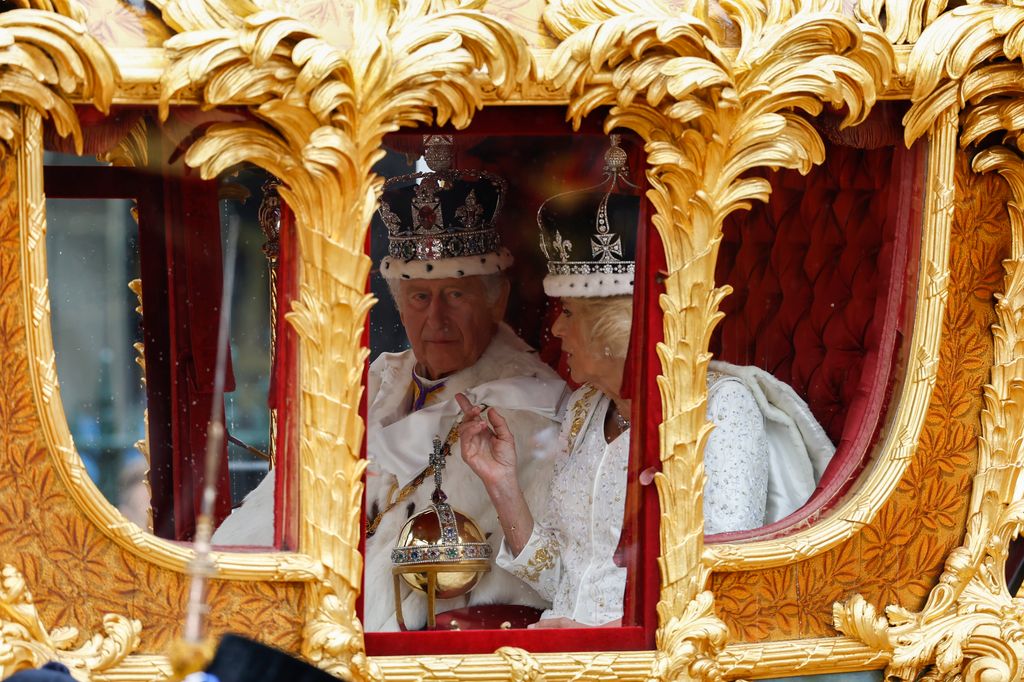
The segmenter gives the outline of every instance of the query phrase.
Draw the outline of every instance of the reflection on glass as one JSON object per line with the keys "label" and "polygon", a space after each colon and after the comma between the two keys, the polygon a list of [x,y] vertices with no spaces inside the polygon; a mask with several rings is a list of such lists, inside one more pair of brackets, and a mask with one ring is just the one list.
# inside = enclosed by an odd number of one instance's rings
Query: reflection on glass
{"label": "reflection on glass", "polygon": [[138,316],[133,312],[138,300],[127,284],[140,275],[136,243],[137,227],[131,213],[132,201],[121,199],[47,199],[47,246],[52,330],[63,403],[74,441],[91,477],[110,502],[142,527],[148,528],[149,497],[145,484],[146,461],[134,444],[144,437],[145,394],[140,383],[141,369],[136,365],[137,351],[132,347],[142,339]]}
{"label": "reflection on glass", "polygon": [[277,474],[268,395],[273,368],[271,342],[274,308],[270,294],[275,284],[274,274],[278,234],[266,235],[259,211],[272,190],[267,184],[268,174],[254,167],[243,167],[230,177],[221,179],[220,193],[235,200],[221,200],[221,229],[224,237],[231,220],[238,220],[240,225],[237,266],[234,274],[236,292],[246,292],[235,296],[231,329],[231,350],[235,390],[225,395],[225,412],[233,510],[214,532],[213,544],[267,547],[274,545],[275,493]]}
{"label": "reflection on glass", "polygon": [[267,400],[271,371],[270,350],[271,312],[268,259],[264,252],[266,239],[260,228],[258,214],[262,185],[266,180],[266,174],[254,168],[248,168],[229,178],[223,179],[221,184],[244,200],[221,200],[221,225],[224,236],[231,220],[238,219],[240,225],[235,280],[236,291],[242,292],[234,302],[231,326],[231,352],[236,389],[225,395],[225,424],[229,437],[228,456],[231,473],[231,494],[233,506],[237,507],[266,475],[270,468],[272,448]]}
{"label": "reflection on glass", "polygon": [[[268,395],[271,372],[271,285],[265,237],[256,218],[267,174],[242,167],[216,182],[204,183],[166,171],[109,167],[86,158],[47,153],[47,189],[48,198],[47,252],[54,342],[63,401],[74,441],[89,473],[105,496],[131,521],[165,538],[190,540],[202,475],[206,425],[212,409],[210,401],[221,285],[221,230],[232,220],[240,221],[239,257],[236,265],[228,385],[224,406],[228,436],[218,488],[223,519],[265,480],[269,503],[258,537],[238,541],[271,546],[274,540],[273,475],[268,475],[274,456]],[[142,317],[134,310],[144,301]]]}
{"label": "reflection on glass", "polygon": [[381,302],[372,315],[367,444],[368,467],[364,623],[368,631],[407,629],[483,629],[617,625],[624,620],[628,570],[619,547],[625,522],[632,400],[623,385],[629,348],[640,193],[623,149],[615,147],[605,160],[610,143],[605,137],[481,138],[433,136],[425,140],[424,157],[413,170],[396,155],[385,160],[387,181],[372,238]]}

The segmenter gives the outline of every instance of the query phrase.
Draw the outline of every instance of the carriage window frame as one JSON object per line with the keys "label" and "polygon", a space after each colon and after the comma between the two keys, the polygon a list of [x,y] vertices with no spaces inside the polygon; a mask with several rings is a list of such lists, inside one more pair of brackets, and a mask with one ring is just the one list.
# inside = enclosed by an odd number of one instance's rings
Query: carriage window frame
{"label": "carriage window frame", "polygon": [[[43,185],[47,199],[72,200],[130,200],[135,202],[138,257],[142,286],[142,317],[130,312],[138,321],[143,341],[142,355],[146,370],[139,373],[139,378],[146,386],[143,395],[146,414],[146,431],[151,461],[154,450],[162,448],[168,458],[174,447],[172,437],[172,416],[177,398],[171,387],[173,381],[167,359],[171,326],[177,324],[180,334],[185,325],[174,320],[174,315],[145,315],[146,310],[158,310],[167,307],[169,283],[167,277],[155,276],[167,272],[168,244],[162,226],[165,221],[161,208],[166,199],[161,178],[145,168],[69,162],[43,163]],[[295,544],[294,519],[290,526],[275,523],[273,544],[252,546],[218,545],[217,550],[251,555],[255,552],[279,553],[291,551]],[[172,519],[178,493],[171,475],[148,466],[146,477],[151,490],[160,487],[170,492],[167,498],[171,504],[168,518]],[[154,527],[142,531],[167,542],[192,544],[190,540],[183,540],[159,534]],[[295,454],[286,440],[285,445],[277,454],[278,461],[284,463]],[[223,220],[223,199],[210,209]],[[146,240],[143,228],[146,224],[157,227]],[[235,297],[245,293],[236,289]],[[273,467],[266,475],[275,475]],[[161,444],[159,434],[166,435]],[[236,446],[228,445],[229,451]]]}
{"label": "carriage window frame", "polygon": [[[497,646],[513,646],[537,653],[576,651],[651,650],[656,648],[655,636],[658,624],[656,608],[660,595],[660,578],[657,559],[660,506],[655,486],[631,483],[640,499],[634,550],[626,588],[633,624],[604,627],[544,629],[377,632],[363,632],[368,656],[469,654],[492,653]],[[590,116],[576,132],[563,119],[563,111],[559,106],[488,107],[475,116],[473,124],[463,130],[455,130],[449,126],[400,131],[402,135],[416,136],[438,134],[455,136],[457,146],[459,135],[480,135],[500,137],[544,137],[584,135],[592,137],[596,144],[606,144],[607,137],[601,128],[601,115]],[[658,453],[639,453],[650,429],[657,433],[658,425],[645,418],[639,401],[634,400],[631,423],[642,425],[631,439],[630,479],[636,481],[640,469],[657,463]],[[660,239],[650,217],[652,211],[641,208],[647,239]],[[513,131],[508,129],[507,117],[513,112],[523,124]],[[363,381],[364,388],[360,416],[366,423],[366,363]],[[534,239],[538,227],[534,223],[517,227]],[[652,369],[644,363],[637,363],[633,370],[635,377]],[[365,556],[365,527],[364,523],[359,552]],[[661,368],[655,357],[654,374],[647,375],[651,383]],[[370,318],[368,314],[363,339],[370,339]],[[639,192],[643,205],[649,205],[643,184]],[[365,595],[360,591],[358,611],[361,618]],[[645,306],[634,291],[634,305]],[[362,457],[366,458],[366,437],[364,433]],[[600,167],[587,177],[600,177]],[[366,518],[365,487],[362,518]],[[368,229],[366,249],[370,248],[371,236]],[[504,233],[513,228],[506,224],[500,227]],[[643,345],[649,347],[644,333]],[[638,263],[637,282],[641,277]],[[584,185],[565,188],[582,189]],[[646,310],[639,314],[646,320]],[[622,133],[634,136],[629,130]]]}

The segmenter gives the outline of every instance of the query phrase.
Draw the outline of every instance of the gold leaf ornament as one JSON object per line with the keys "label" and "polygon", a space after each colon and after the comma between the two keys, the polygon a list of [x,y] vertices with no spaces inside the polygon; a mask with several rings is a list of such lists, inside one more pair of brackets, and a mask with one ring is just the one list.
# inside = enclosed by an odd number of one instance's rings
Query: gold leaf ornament
{"label": "gold leaf ornament", "polygon": [[79,638],[77,629],[72,627],[60,627],[48,632],[37,611],[22,574],[11,565],[4,565],[0,574],[0,674],[6,677],[19,670],[38,667],[50,660],[56,660],[66,665],[78,680],[90,680],[92,674],[101,673],[120,664],[140,644],[141,622],[120,615],[106,614],[103,618],[104,635],[96,634],[88,638],[77,648],[72,648]]}
{"label": "gold leaf ornament", "polygon": [[[817,115],[825,104],[846,110],[843,127],[863,121],[894,72],[896,56],[879,28],[860,24],[818,2],[720,2],[722,20],[710,21],[701,3],[686,3],[683,12],[673,12],[656,0],[555,0],[543,15],[547,24],[562,42],[552,55],[545,76],[570,94],[569,116],[575,125],[599,106],[611,107],[604,128],[630,127],[644,139],[654,223],[665,247],[668,274],[663,297],[665,338],[657,350],[664,374],[657,379],[665,411],[661,439],[662,473],[655,477],[662,510],[660,523],[662,591],[659,606],[658,652],[651,674],[657,680],[688,676],[719,680],[723,673],[716,659],[727,641],[727,628],[714,612],[713,595],[705,590],[709,572],[705,563],[702,526],[703,446],[712,428],[706,419],[706,384],[709,337],[722,315],[718,305],[731,289],[715,286],[714,272],[724,219],[733,211],[767,199],[771,186],[762,178],[744,177],[751,169],[787,167],[805,172],[824,159],[824,143],[803,115]],[[740,45],[725,44],[731,37],[725,26],[736,27]]]}
{"label": "gold leaf ornament", "polygon": [[52,119],[60,136],[73,135],[77,153],[82,154],[82,139],[80,126],[70,98],[77,90],[80,97],[91,102],[104,113],[108,111],[119,75],[116,65],[100,43],[88,34],[84,26],[76,21],[52,12],[33,9],[18,9],[0,13],[0,142],[0,153],[5,153],[18,144],[21,133],[18,106],[29,106]]}
{"label": "gold leaf ornament", "polygon": [[[1005,276],[1002,293],[996,296],[997,323],[992,327],[993,357],[990,381],[985,387],[978,452],[978,469],[973,481],[967,530],[962,543],[948,555],[942,575],[920,611],[914,612],[891,605],[886,612],[887,618],[876,617],[859,595],[834,607],[835,627],[891,657],[885,674],[892,679],[914,680],[923,674],[932,678],[959,676],[971,680],[1012,680],[1024,675],[1024,601],[1010,594],[1004,577],[1009,542],[1019,535],[1024,518],[1024,502],[1014,494],[1024,462],[1020,434],[1024,428],[1024,391],[1019,378],[1024,367],[1024,218],[1018,208],[1024,204],[1024,163],[1018,150],[996,145],[976,155],[972,167],[979,173],[997,171],[1007,182],[1014,200],[1008,204],[1011,234],[1011,256],[1004,262]],[[972,74],[990,68],[982,65],[1000,39],[991,11],[962,12],[960,24],[941,20],[924,32],[921,41],[950,40],[958,61],[948,63],[928,56],[922,64],[926,87],[915,93],[916,101],[906,117],[918,128],[907,130],[908,140],[926,122],[931,106],[948,93],[971,87]],[[970,115],[980,106],[1010,106],[1006,92],[997,88],[990,90],[995,102],[965,100],[968,121],[984,120]],[[998,129],[988,120],[984,129],[965,124],[961,140],[962,145]],[[1010,140],[1016,140],[1018,125],[1013,117],[1006,117],[1003,124]],[[982,55],[966,52],[967,46],[981,51]],[[980,65],[974,73],[968,64]]]}
{"label": "gold leaf ornament", "polygon": [[[351,605],[339,599],[328,583],[317,583],[312,589],[312,602],[318,605],[314,616],[304,625],[303,642],[303,655],[314,664],[344,679],[355,679],[377,681],[384,679],[378,666],[370,661],[363,651],[362,642],[362,631],[358,624],[354,610],[347,610]],[[356,627],[348,626],[353,622]],[[358,675],[354,678],[353,671]]]}
{"label": "gold leaf ornament", "polygon": [[164,13],[189,30],[167,41],[170,63],[161,82],[160,112],[165,116],[174,97],[184,89],[199,91],[205,105],[248,103],[254,120],[213,125],[187,152],[184,159],[207,179],[242,161],[257,164],[282,180],[277,192],[295,214],[300,257],[300,289],[286,316],[299,337],[299,462],[300,510],[299,551],[314,558],[324,568],[324,579],[307,588],[308,623],[303,633],[302,652],[309,660],[343,678],[378,679],[381,673],[364,654],[362,626],[356,617],[355,601],[362,582],[362,559],[358,551],[361,523],[362,477],[366,464],[361,455],[364,425],[358,414],[367,349],[360,347],[366,318],[375,299],[364,291],[372,263],[364,251],[365,237],[383,182],[372,170],[383,154],[382,137],[404,126],[435,122],[466,126],[482,103],[485,84],[506,97],[530,74],[531,58],[524,40],[497,18],[480,12],[481,2],[363,0],[355,3],[351,31],[359,37],[348,45],[329,40],[319,29],[271,6],[263,10],[235,1],[228,12],[217,2],[200,11],[184,0],[164,5]]}

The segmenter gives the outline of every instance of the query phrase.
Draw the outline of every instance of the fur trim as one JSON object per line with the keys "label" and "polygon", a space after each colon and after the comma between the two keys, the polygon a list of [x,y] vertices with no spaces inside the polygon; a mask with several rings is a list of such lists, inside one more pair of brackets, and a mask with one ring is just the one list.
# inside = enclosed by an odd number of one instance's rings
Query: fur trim
{"label": "fur trim", "polygon": [[507,270],[515,262],[511,252],[506,248],[502,248],[497,251],[479,255],[448,258],[431,261],[427,260],[400,260],[389,256],[382,259],[380,266],[380,273],[386,279],[439,279],[494,274]]}
{"label": "fur trim", "polygon": [[606,297],[633,294],[635,273],[614,274],[604,273],[548,275],[543,280],[544,293],[550,297],[571,297],[575,298],[594,297]]}

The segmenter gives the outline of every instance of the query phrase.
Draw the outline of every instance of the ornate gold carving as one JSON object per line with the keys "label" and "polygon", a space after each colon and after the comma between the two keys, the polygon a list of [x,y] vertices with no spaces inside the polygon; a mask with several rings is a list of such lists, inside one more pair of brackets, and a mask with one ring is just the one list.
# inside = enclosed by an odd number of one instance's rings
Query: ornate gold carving
{"label": "ornate gold carving", "polygon": [[66,626],[47,630],[37,611],[22,574],[13,567],[5,564],[0,573],[0,634],[0,675],[5,677],[19,670],[37,667],[50,660],[57,660],[68,666],[79,679],[89,680],[91,674],[104,672],[118,665],[140,644],[141,622],[110,613],[103,617],[104,635],[97,634],[87,638],[76,648],[72,648],[79,637],[77,628]]}
{"label": "ornate gold carving", "polygon": [[[78,22],[52,12],[29,9],[21,9],[0,13],[0,132],[0,154],[16,146],[21,133],[19,108],[9,102],[30,106],[51,118],[60,136],[73,135],[77,151],[81,153],[82,143],[80,126],[69,97],[78,90],[81,97],[105,112],[109,107],[118,76],[114,63],[104,49]],[[73,6],[60,3],[62,9],[73,12]]]}
{"label": "ornate gold carving", "polygon": [[992,133],[1005,130],[1008,141],[1016,141],[1022,126],[1014,113],[1020,102],[1019,84],[1021,68],[1020,30],[1024,23],[1024,7],[972,3],[944,14],[925,32],[911,53],[909,68],[914,76],[913,103],[905,118],[905,136],[908,141],[917,139],[946,108],[955,107],[961,115],[962,132],[961,142],[964,146],[976,143]]}
{"label": "ornate gold carving", "polygon": [[935,21],[948,4],[948,0],[858,0],[854,13],[859,20],[882,29],[889,40],[894,45],[916,42],[925,28]]}
{"label": "ornate gold carving", "polygon": [[[115,166],[143,168],[148,164],[148,123],[144,117],[139,119],[136,123],[113,148],[97,157],[101,161],[108,162]],[[137,310],[140,315],[142,310]],[[135,292],[140,296],[140,292]]]}
{"label": "ornate gold carving", "polygon": [[534,682],[545,678],[542,665],[530,653],[522,649],[514,647],[501,647],[494,652],[503,659],[508,666],[510,671],[509,679],[513,682]]}
{"label": "ornate gold carving", "polygon": [[973,163],[976,172],[998,171],[1007,182],[1014,200],[1008,204],[1011,233],[1011,255],[1005,262],[1004,294],[997,296],[997,324],[993,327],[994,353],[990,383],[985,386],[978,468],[971,495],[971,514],[963,544],[948,555],[944,572],[919,613],[889,605],[885,618],[859,596],[835,607],[836,627],[891,655],[887,674],[898,679],[914,679],[923,673],[933,678],[959,676],[969,679],[1018,679],[1024,672],[1024,605],[1009,593],[1004,576],[1009,541],[1020,534],[1024,518],[1024,501],[1015,494],[1024,457],[1020,435],[1024,427],[1024,396],[1021,383],[1024,366],[1024,221],[1020,208],[1024,199],[1024,165],[1019,152],[1020,123],[1012,113],[1020,106],[1020,29],[1024,24],[1024,11],[1017,7],[967,6],[941,18],[923,34],[911,57],[917,74],[913,106],[907,116],[907,140],[913,140],[939,107],[965,106],[961,143],[965,146],[1001,130],[1005,140],[1018,144],[1018,150],[996,146],[980,153]]}
{"label": "ornate gold carving", "polygon": [[313,582],[308,587],[310,604],[315,605],[313,614],[304,627],[302,642],[302,654],[309,661],[335,675],[351,678],[354,671],[358,679],[376,681],[384,679],[379,666],[368,658],[363,650],[363,632],[352,601],[340,599],[328,582]]}
{"label": "ornate gold carving", "polygon": [[410,681],[473,679],[495,679],[534,680],[538,682],[570,682],[576,680],[617,680],[623,682],[646,682],[655,656],[652,651],[534,654],[512,647],[501,647],[492,655],[392,657],[374,657],[374,662],[378,664],[386,680]]}
{"label": "ornate gold carving", "polygon": [[1024,520],[1024,501],[1014,493],[1024,461],[1019,435],[1024,427],[1024,406],[1020,376],[1024,376],[1024,322],[1024,224],[1019,207],[1024,199],[1024,163],[1017,152],[1001,146],[980,153],[973,164],[976,172],[998,171],[1008,182],[1015,201],[1009,204],[1012,235],[1012,256],[1003,263],[1006,271],[1005,293],[997,297],[996,311],[999,322],[993,327],[994,357],[990,384],[985,387],[978,469],[971,494],[972,513],[962,545],[949,554],[942,576],[919,613],[894,605],[888,606],[884,617],[859,595],[834,608],[836,628],[891,656],[886,675],[903,680],[916,679],[922,672],[943,677],[959,673],[968,679],[1018,679],[1024,671],[1024,641],[1024,605],[1009,593],[1005,580],[1005,566],[1009,542],[1019,534]]}
{"label": "ornate gold carving", "polygon": [[[665,376],[659,377],[664,413],[661,448],[662,472],[655,478],[661,501],[662,598],[659,607],[658,653],[652,674],[664,679],[682,674],[717,680],[722,674],[715,658],[726,640],[726,627],[713,613],[713,596],[704,589],[710,571],[702,558],[702,447],[711,428],[705,416],[708,339],[721,314],[717,307],[729,288],[714,286],[714,270],[723,217],[755,200],[766,201],[770,187],[764,179],[743,177],[749,169],[766,166],[805,169],[823,159],[824,147],[816,131],[798,112],[816,115],[824,103],[847,107],[846,126],[862,120],[889,79],[896,58],[879,30],[860,26],[839,14],[813,14],[813,2],[801,13],[796,6],[779,3],[722,6],[740,32],[741,44],[736,52],[723,50],[728,40],[721,23],[708,20],[704,3],[684,3],[688,16],[651,2],[565,0],[551,4],[544,19],[563,42],[551,57],[549,78],[572,93],[569,113],[575,123],[598,106],[612,106],[605,128],[631,127],[645,140],[649,163],[650,199],[656,210],[653,220],[664,242],[669,274],[662,302],[665,313],[665,341],[657,348]],[[786,47],[799,44],[799,55]]]}
{"label": "ornate gold carving", "polygon": [[288,316],[300,339],[301,395],[300,458],[300,550],[324,563],[331,589],[309,604],[314,613],[303,647],[306,656],[339,675],[361,677],[372,672],[363,663],[361,626],[355,616],[355,599],[362,581],[362,562],[358,551],[364,462],[360,455],[364,427],[358,413],[362,371],[368,351],[360,346],[365,317],[374,299],[364,291],[371,262],[364,252],[365,235],[382,181],[372,171],[384,133],[431,120],[465,127],[482,100],[476,69],[484,69],[501,96],[506,96],[529,74],[530,62],[524,41],[497,20],[480,12],[482,1],[459,4],[404,2],[392,7],[367,2],[356,5],[354,23],[360,27],[360,41],[349,50],[339,49],[315,28],[289,16],[248,6],[173,2],[164,6],[165,18],[185,32],[167,41],[171,62],[162,80],[161,111],[165,114],[172,98],[182,88],[200,86],[205,104],[249,101],[259,122],[215,125],[189,149],[185,160],[208,178],[241,161],[254,162],[282,180],[279,193],[295,213],[301,258],[299,297]]}
{"label": "ornate gold carving", "polygon": [[758,644],[731,644],[718,656],[718,663],[727,671],[729,679],[745,679],[751,677],[773,677],[797,674],[833,673],[882,668],[888,661],[887,654],[874,650],[856,639],[844,637],[823,637]]}
{"label": "ornate gold carving", "polygon": [[87,15],[85,7],[77,0],[12,0],[12,5],[25,9],[31,9],[40,10],[48,12],[54,12],[79,22],[84,22]]}
{"label": "ornate gold carving", "polygon": [[[45,242],[45,201],[42,184],[42,122],[36,111],[21,109],[23,120],[18,127],[25,130],[25,139],[18,156],[21,223],[21,257],[24,270],[24,303],[30,322],[25,331],[31,361],[26,371],[31,381],[46,446],[53,458],[54,468],[82,512],[103,532],[124,548],[146,561],[182,574],[194,553],[188,546],[163,540],[128,522],[107,500],[88,475],[74,446],[61,401],[51,332]],[[237,555],[214,553],[220,579],[299,581],[317,579],[320,567],[305,555],[279,552]]]}

